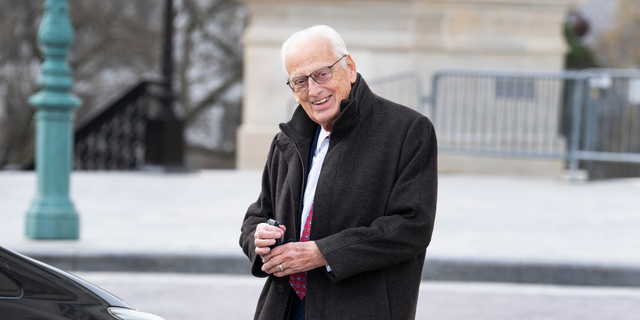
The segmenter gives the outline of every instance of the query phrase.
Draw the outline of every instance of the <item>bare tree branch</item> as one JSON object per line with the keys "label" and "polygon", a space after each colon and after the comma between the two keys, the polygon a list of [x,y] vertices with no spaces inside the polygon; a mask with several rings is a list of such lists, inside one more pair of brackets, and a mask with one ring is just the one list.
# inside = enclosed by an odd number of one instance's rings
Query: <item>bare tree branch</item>
{"label": "bare tree branch", "polygon": [[192,123],[197,115],[211,104],[216,101],[221,97],[224,92],[241,79],[241,73],[236,72],[221,85],[215,90],[209,93],[205,98],[201,100],[192,108],[186,113],[185,120],[186,124]]}
{"label": "bare tree branch", "polygon": [[110,39],[105,36],[100,39],[100,41],[87,50],[85,50],[82,54],[71,61],[69,61],[69,64],[72,69],[76,69],[77,67],[86,63],[93,58],[101,51],[110,44]]}
{"label": "bare tree branch", "polygon": [[[204,131],[209,134],[207,148],[220,149],[222,144],[230,145],[229,140],[239,123],[240,95],[229,89],[242,83],[242,47],[238,41],[244,27],[246,14],[241,4],[233,0],[203,1],[183,0],[176,1],[178,26],[175,38],[181,41],[177,49],[176,76],[179,88],[178,99],[188,125],[196,127],[196,120],[211,108],[223,106],[213,119],[224,119],[216,125],[205,121],[198,123],[211,127]],[[83,105],[76,112],[76,117],[81,118],[126,84],[135,81],[140,74],[158,71],[162,9],[157,0],[115,0],[105,1],[69,0],[71,19],[76,37],[69,55],[70,66],[74,69],[74,93],[83,100]],[[37,34],[45,0],[1,0],[0,5],[0,98],[4,107],[0,112],[0,167],[8,163],[21,162],[24,154],[32,152],[34,130],[33,117],[34,109],[27,104],[28,97],[36,91],[35,82],[38,68],[43,58],[39,49]]]}

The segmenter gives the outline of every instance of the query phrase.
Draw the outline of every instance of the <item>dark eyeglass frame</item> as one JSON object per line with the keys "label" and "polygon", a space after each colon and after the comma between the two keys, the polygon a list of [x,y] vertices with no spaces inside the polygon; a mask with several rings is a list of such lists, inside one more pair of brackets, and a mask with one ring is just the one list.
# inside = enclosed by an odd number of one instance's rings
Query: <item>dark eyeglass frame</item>
{"label": "dark eyeglass frame", "polygon": [[[314,80],[317,84],[321,84],[325,83],[329,81],[333,78],[333,75],[331,69],[334,66],[344,58],[348,55],[343,55],[343,56],[330,66],[324,67],[319,68],[315,70],[310,74],[306,76],[302,76],[296,77],[290,80],[286,83],[291,89],[292,91],[296,93],[304,91],[308,89],[309,85],[308,77]],[[330,77],[325,81],[320,82],[316,79],[312,75],[323,69],[328,69],[330,74]],[[306,82],[306,87],[300,90],[296,91],[293,86],[293,82],[298,79],[303,79],[301,78],[305,78]]]}

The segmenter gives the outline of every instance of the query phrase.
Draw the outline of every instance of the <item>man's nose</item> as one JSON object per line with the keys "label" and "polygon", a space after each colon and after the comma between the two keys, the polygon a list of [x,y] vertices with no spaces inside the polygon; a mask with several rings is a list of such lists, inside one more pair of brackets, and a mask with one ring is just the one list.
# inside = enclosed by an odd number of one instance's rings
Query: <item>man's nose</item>
{"label": "man's nose", "polygon": [[308,84],[309,95],[313,96],[319,93],[320,93],[320,89],[322,88],[314,79],[310,78]]}

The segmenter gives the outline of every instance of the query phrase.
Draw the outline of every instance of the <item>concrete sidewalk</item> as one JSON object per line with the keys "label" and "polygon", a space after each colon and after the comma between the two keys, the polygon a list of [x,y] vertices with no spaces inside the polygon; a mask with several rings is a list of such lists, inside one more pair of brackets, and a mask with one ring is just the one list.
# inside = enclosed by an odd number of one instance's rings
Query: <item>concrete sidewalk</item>
{"label": "concrete sidewalk", "polygon": [[[640,286],[640,179],[624,179],[599,182],[570,182],[562,179],[455,175],[441,174],[435,232],[427,256],[423,279],[462,281],[488,281],[623,286]],[[239,230],[246,207],[258,197],[261,173],[256,171],[202,171],[188,174],[167,174],[136,172],[73,172],[71,196],[81,217],[81,239],[77,241],[35,241],[24,238],[24,220],[26,212],[35,195],[35,174],[26,172],[0,172],[0,245],[36,258],[66,270],[95,271],[134,271],[249,274],[249,264],[238,246]]]}

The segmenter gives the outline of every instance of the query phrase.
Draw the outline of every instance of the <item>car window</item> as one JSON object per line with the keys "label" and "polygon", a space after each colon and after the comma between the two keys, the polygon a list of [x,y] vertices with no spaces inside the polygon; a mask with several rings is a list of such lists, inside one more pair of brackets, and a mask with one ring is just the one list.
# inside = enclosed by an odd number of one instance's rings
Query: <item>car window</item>
{"label": "car window", "polygon": [[22,293],[20,286],[16,282],[1,271],[0,272],[0,298],[4,298],[9,297],[11,298],[20,297]]}

